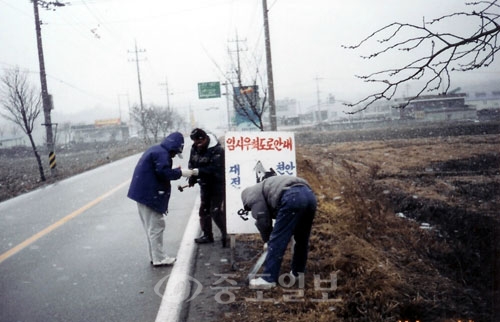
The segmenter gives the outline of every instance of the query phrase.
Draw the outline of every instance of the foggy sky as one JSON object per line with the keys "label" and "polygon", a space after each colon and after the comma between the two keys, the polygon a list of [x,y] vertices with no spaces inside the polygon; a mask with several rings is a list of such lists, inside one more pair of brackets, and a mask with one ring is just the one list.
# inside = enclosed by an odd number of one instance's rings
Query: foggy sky
{"label": "foggy sky", "polygon": [[[225,122],[226,102],[224,96],[220,99],[199,100],[197,94],[197,82],[224,81],[224,75],[236,61],[236,45],[239,45],[240,62],[244,80],[251,83],[257,74],[265,78],[265,61],[262,4],[261,0],[194,0],[190,1],[154,0],[66,0],[70,4],[52,11],[40,9],[48,87],[54,99],[53,121],[77,118],[108,118],[121,116],[126,122],[128,105],[139,104],[139,99],[134,42],[143,52],[139,53],[142,87],[145,104],[167,105],[167,97],[165,84],[168,80],[170,105],[186,117],[191,108],[197,122],[211,127]],[[375,30],[394,21],[420,24],[424,16],[427,21],[441,15],[463,10],[465,0],[416,0],[412,1],[390,0],[359,0],[343,1],[321,0],[268,0],[274,78],[276,99],[295,98],[304,110],[317,103],[317,90],[323,100],[330,93],[340,100],[353,101],[365,95],[371,89],[353,75],[374,72],[378,67],[385,66],[383,62],[370,62],[360,59],[359,55],[366,53],[346,50],[340,46],[354,44]],[[39,84],[37,51],[32,3],[28,0],[0,0],[0,71],[17,66],[30,72],[35,83]],[[467,80],[471,83],[498,80],[500,66],[496,63],[486,70],[455,76],[458,87]],[[452,28],[472,28],[469,24]]]}

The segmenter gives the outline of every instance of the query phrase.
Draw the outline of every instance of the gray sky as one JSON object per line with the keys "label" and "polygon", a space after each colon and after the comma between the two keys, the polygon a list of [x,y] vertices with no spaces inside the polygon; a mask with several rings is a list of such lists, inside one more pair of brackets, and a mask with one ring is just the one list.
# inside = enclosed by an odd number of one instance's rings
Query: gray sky
{"label": "gray sky", "polygon": [[[193,110],[196,121],[201,125],[211,126],[225,123],[225,98],[198,100],[197,82],[224,81],[224,74],[235,61],[236,39],[240,39],[241,63],[244,78],[249,80],[255,77],[257,65],[265,78],[265,63],[262,0],[65,0],[70,4],[53,11],[41,10],[43,41],[49,92],[53,95],[55,107],[52,120],[61,121],[69,115],[88,115],[93,118],[105,118],[118,117],[121,109],[122,119],[127,120],[127,97],[131,105],[139,102],[136,67],[134,60],[134,40],[144,52],[139,54],[144,103],[167,104],[166,86],[159,85],[168,80],[171,106],[187,117],[189,108]],[[274,76],[276,99],[296,98],[303,111],[316,103],[318,88],[322,100],[330,93],[340,100],[353,101],[367,94],[370,88],[353,75],[377,71],[384,63],[363,61],[358,56],[368,51],[350,51],[340,47],[355,43],[377,29],[394,21],[420,24],[425,15],[426,20],[464,9],[464,0],[354,0],[344,1],[322,0],[268,0]],[[32,3],[28,0],[0,0],[0,71],[16,66],[32,72],[34,82],[38,85],[38,61]],[[462,81],[498,81],[500,66],[496,61],[489,69],[455,77],[458,87]],[[466,30],[473,26],[456,24],[449,27]]]}

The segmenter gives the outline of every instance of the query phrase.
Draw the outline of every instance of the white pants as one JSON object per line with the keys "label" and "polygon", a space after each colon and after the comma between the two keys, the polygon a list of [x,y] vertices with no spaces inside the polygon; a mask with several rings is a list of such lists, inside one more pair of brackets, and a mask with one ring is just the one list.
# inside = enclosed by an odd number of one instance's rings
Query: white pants
{"label": "white pants", "polygon": [[163,234],[165,227],[165,222],[162,214],[157,212],[150,208],[140,203],[137,203],[138,207],[139,214],[145,230],[147,237],[150,260],[154,263],[160,262],[167,257],[167,256],[163,249]]}

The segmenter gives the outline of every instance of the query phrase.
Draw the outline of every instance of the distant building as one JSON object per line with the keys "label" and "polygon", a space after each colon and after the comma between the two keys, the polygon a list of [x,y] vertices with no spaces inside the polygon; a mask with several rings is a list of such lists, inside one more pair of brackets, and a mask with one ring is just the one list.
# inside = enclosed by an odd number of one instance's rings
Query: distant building
{"label": "distant building", "polygon": [[466,103],[477,110],[490,109],[500,109],[500,90],[496,91],[488,92],[479,92],[469,93],[465,99]]}
{"label": "distant building", "polygon": [[[410,104],[404,108],[400,110],[400,118],[405,120],[428,121],[452,121],[473,119],[473,120],[477,119],[477,110],[465,104],[466,93],[455,93],[457,94],[435,95],[431,95],[421,96],[410,102]],[[404,98],[395,101],[405,101],[409,98]]]}
{"label": "distant building", "polygon": [[15,137],[4,137],[0,138],[0,148],[7,148],[17,146],[27,146],[26,137],[21,136],[17,136]]}
{"label": "distant building", "polygon": [[365,109],[351,116],[351,120],[361,120],[366,122],[389,121],[400,118],[400,114],[398,109],[393,108],[390,104],[385,102],[381,103],[380,102],[376,102]]}
{"label": "distant building", "polygon": [[82,125],[73,125],[70,129],[71,136],[70,141],[78,143],[99,142],[122,141],[129,138],[129,127],[119,119],[96,120],[94,124]]}
{"label": "distant building", "polygon": [[300,125],[300,120],[298,110],[298,104],[297,100],[293,99],[285,98],[286,99],[276,100],[276,114],[279,125]]}

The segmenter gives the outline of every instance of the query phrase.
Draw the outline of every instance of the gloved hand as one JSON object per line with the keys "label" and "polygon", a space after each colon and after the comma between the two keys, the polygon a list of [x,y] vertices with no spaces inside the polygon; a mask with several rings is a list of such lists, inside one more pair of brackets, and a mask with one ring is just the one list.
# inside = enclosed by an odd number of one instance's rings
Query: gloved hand
{"label": "gloved hand", "polygon": [[189,187],[193,187],[197,182],[197,178],[195,176],[191,176],[190,178],[189,176],[188,183]]}
{"label": "gloved hand", "polygon": [[193,171],[188,169],[181,169],[182,176],[185,177],[191,177],[193,175]]}
{"label": "gloved hand", "polygon": [[199,174],[199,169],[197,168],[193,169],[192,168],[193,174],[191,175],[195,176],[198,176]]}
{"label": "gloved hand", "polygon": [[263,251],[267,251],[268,247],[268,243],[266,243],[268,242],[264,243],[263,247]]}

